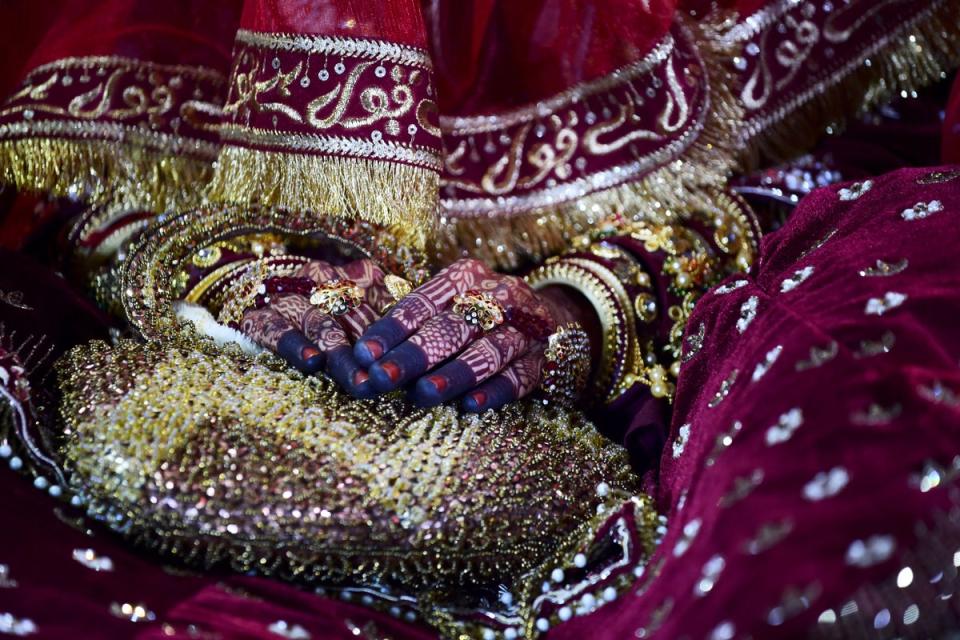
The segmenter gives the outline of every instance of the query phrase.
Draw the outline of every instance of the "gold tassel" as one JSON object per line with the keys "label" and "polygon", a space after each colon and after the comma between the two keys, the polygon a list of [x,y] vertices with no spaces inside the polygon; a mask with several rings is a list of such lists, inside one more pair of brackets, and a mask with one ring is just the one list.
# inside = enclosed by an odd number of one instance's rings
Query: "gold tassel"
{"label": "gold tassel", "polygon": [[436,227],[437,197],[439,178],[437,173],[428,169],[384,161],[264,151],[227,145],[221,150],[208,195],[211,201],[232,204],[254,204],[290,210],[307,210],[348,219],[359,219],[393,229],[401,239],[421,250]]}
{"label": "gold tassel", "polygon": [[130,210],[161,211],[186,208],[199,205],[202,185],[208,181],[211,174],[211,164],[204,160],[182,156],[173,156],[135,145],[95,140],[35,138],[0,141],[0,180],[24,191],[48,192],[58,196],[85,196],[94,202],[109,201],[126,206]]}
{"label": "gold tassel", "polygon": [[807,101],[801,101],[779,114],[777,120],[760,130],[747,130],[741,134],[742,153],[740,158],[745,168],[755,168],[764,162],[785,160],[807,151],[830,127],[835,132],[842,129],[846,118],[864,112],[889,101],[903,92],[910,92],[946,77],[946,72],[960,65],[960,1],[943,0],[934,6],[920,12],[914,19],[904,23],[893,34],[885,34],[888,43],[869,54],[870,65],[859,64],[849,73],[831,78],[828,85]]}
{"label": "gold tassel", "polygon": [[722,47],[719,35],[722,16],[697,22],[691,21],[684,26],[700,46],[710,90],[710,103],[703,129],[695,141],[677,158],[639,180],[596,192],[569,202],[512,216],[465,218],[448,217],[442,220],[439,236],[432,252],[441,263],[467,256],[474,256],[506,270],[514,270],[524,265],[537,263],[568,248],[573,240],[617,215],[625,222],[644,220],[662,224],[688,217],[694,213],[729,213],[729,209],[718,206],[737,154],[736,141],[737,127],[742,121],[741,110],[731,90],[734,84],[725,62],[732,53]]}

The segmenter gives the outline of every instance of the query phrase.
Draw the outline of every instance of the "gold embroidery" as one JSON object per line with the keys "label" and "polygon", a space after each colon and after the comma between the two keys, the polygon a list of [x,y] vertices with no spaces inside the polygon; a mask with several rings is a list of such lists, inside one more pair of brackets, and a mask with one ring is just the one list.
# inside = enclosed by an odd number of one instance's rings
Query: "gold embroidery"
{"label": "gold embroidery", "polygon": [[22,291],[14,290],[7,292],[0,290],[0,301],[10,306],[21,310],[32,311],[34,308],[24,303],[24,295]]}

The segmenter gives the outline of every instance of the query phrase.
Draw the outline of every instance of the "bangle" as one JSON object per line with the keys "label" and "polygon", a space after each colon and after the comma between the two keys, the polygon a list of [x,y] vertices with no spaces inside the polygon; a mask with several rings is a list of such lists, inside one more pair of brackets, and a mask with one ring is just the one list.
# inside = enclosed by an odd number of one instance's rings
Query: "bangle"
{"label": "bangle", "polygon": [[218,317],[220,323],[239,328],[245,311],[254,306],[258,296],[264,295],[266,291],[264,281],[271,277],[283,277],[292,276],[301,265],[308,261],[305,257],[286,255],[261,258],[248,263],[243,270],[230,272],[231,280],[222,284],[222,303]]}
{"label": "bangle", "polygon": [[590,351],[589,338],[577,322],[560,327],[547,338],[547,346],[544,352],[545,362],[541,384],[545,404],[553,403],[566,408],[572,408],[586,385],[590,366]]}

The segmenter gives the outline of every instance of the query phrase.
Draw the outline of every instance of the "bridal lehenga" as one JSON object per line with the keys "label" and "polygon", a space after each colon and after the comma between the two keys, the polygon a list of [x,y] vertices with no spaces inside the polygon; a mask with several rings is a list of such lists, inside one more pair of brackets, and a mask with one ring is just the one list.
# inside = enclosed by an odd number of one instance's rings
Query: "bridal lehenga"
{"label": "bridal lehenga", "polygon": [[[0,177],[20,194],[6,208],[4,269],[0,284],[1,456],[59,502],[60,519],[119,531],[131,549],[188,571],[249,574],[318,591],[313,615],[296,624],[251,609],[243,631],[214,610],[193,619],[173,602],[162,611],[116,602],[101,613],[176,637],[379,637],[374,616],[395,620],[391,635],[418,637],[421,622],[448,637],[736,638],[787,635],[926,637],[951,628],[960,613],[955,601],[958,530],[960,339],[955,326],[960,273],[953,264],[960,171],[947,166],[880,173],[915,161],[897,158],[903,123],[938,92],[959,58],[957,2],[904,0],[836,2],[414,2],[281,1],[171,2],[60,0],[43,9],[14,1],[6,34],[17,46],[0,79],[8,97],[0,109]],[[498,410],[471,413],[454,401],[426,408],[401,391],[360,399],[325,374],[298,371],[240,320],[282,286],[295,286],[315,261],[375,265],[388,295],[366,300],[384,315],[449,265],[467,258],[522,277],[533,292],[565,287],[598,319],[588,381],[585,334],[551,333],[537,391]],[[0,573],[14,600],[0,606],[0,632],[27,635],[47,629],[27,573],[12,557]],[[468,321],[535,327],[527,310],[460,293]],[[88,548],[72,556],[85,567],[110,573],[115,562]],[[312,295],[338,293],[328,311],[354,294],[316,282]],[[350,615],[324,603],[336,596],[365,605]]]}

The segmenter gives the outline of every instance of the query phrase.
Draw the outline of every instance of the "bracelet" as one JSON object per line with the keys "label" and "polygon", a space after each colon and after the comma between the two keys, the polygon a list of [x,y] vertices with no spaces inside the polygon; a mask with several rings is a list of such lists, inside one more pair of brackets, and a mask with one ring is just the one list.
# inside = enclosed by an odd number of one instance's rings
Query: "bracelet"
{"label": "bracelet", "polygon": [[590,349],[589,338],[577,322],[560,327],[547,338],[547,346],[544,352],[545,361],[541,386],[544,396],[544,404],[553,403],[566,408],[571,408],[575,405],[587,383],[590,366]]}
{"label": "bracelet", "polygon": [[302,256],[283,255],[261,258],[246,264],[246,268],[238,272],[230,272],[232,279],[222,285],[222,303],[218,317],[218,321],[229,326],[239,327],[245,311],[255,306],[257,297],[265,294],[264,281],[271,277],[283,277],[292,276],[301,265],[308,261]]}

